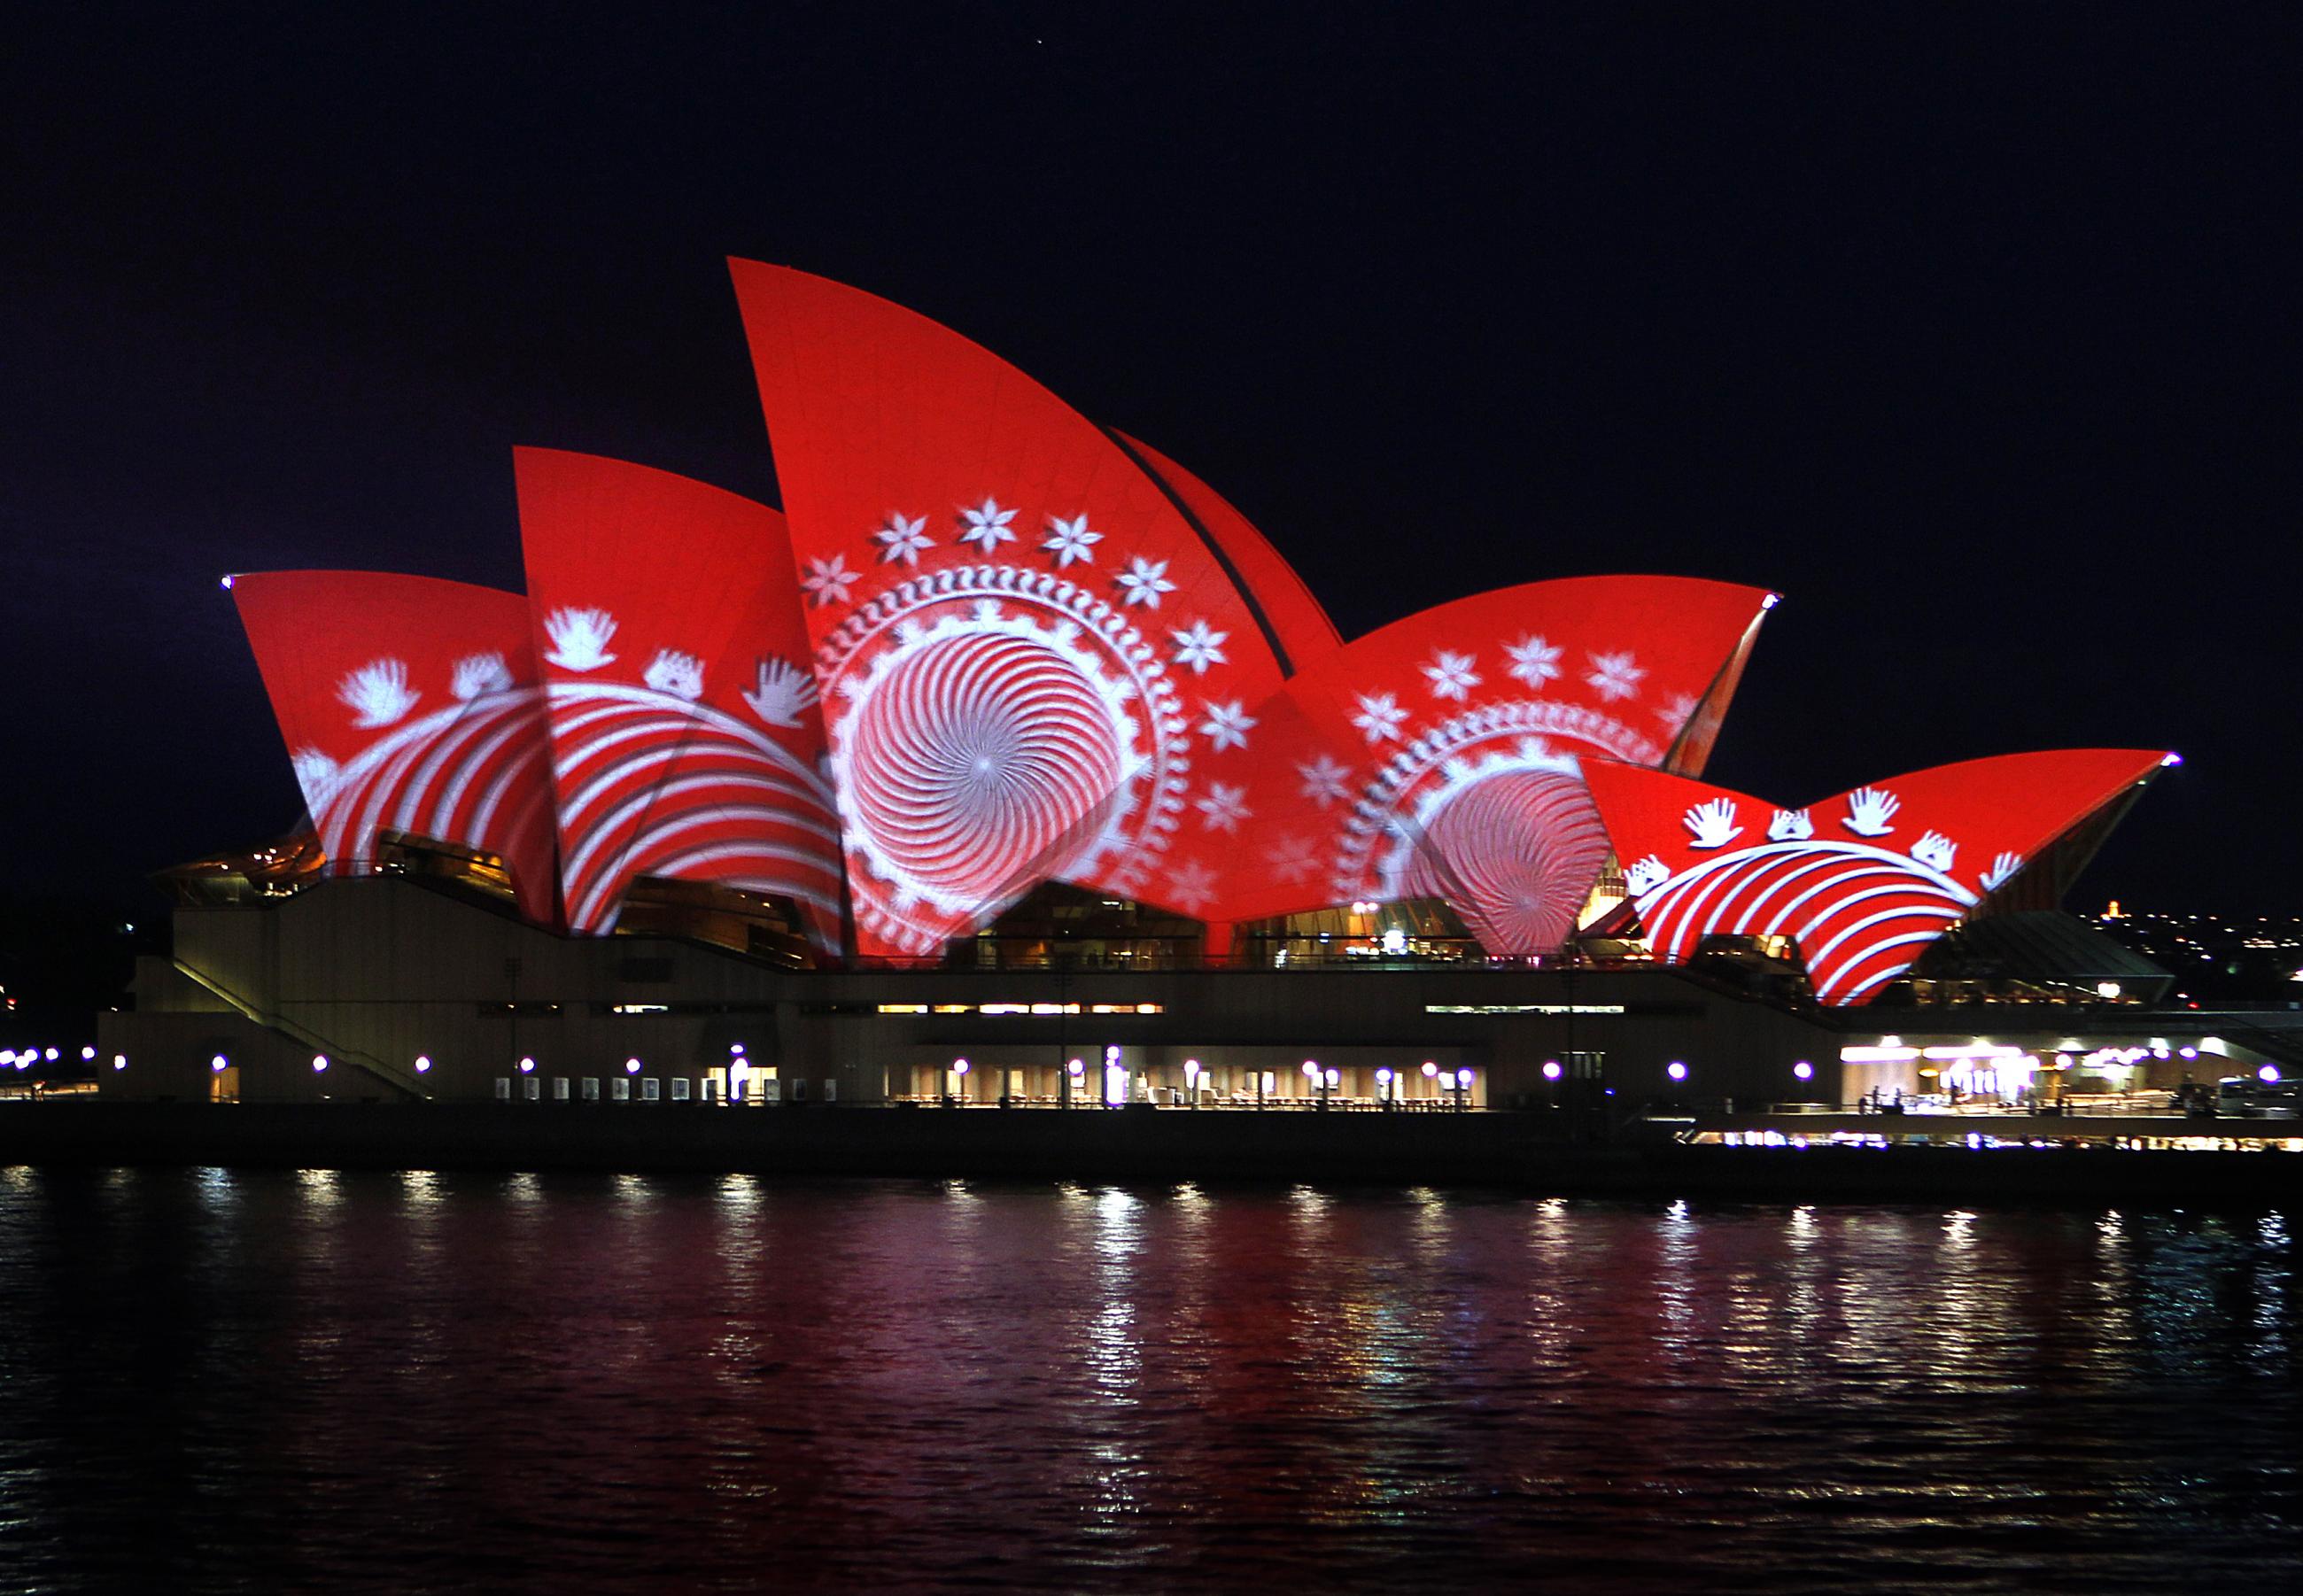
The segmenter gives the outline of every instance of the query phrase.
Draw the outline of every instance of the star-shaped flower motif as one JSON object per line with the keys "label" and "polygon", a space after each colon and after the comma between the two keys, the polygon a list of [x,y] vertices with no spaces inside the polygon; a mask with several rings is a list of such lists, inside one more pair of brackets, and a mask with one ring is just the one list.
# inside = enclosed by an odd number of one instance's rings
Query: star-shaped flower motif
{"label": "star-shaped flower motif", "polygon": [[1436,651],[1433,659],[1420,667],[1430,683],[1430,692],[1435,698],[1464,701],[1470,689],[1480,685],[1483,678],[1474,672],[1475,655],[1470,652],[1457,653],[1441,649]]}
{"label": "star-shaped flower motif", "polygon": [[1513,662],[1507,672],[1531,688],[1537,688],[1560,675],[1558,663],[1562,651],[1559,646],[1548,644],[1541,635],[1529,634],[1516,643],[1506,645],[1506,651]]}
{"label": "star-shaped flower motif", "polygon": [[1614,654],[1595,652],[1589,654],[1590,668],[1585,677],[1586,682],[1604,698],[1611,702],[1635,696],[1647,671],[1634,663],[1634,655],[1630,650]]}
{"label": "star-shaped flower motif", "polygon": [[819,607],[834,603],[847,603],[849,598],[848,589],[861,579],[860,573],[849,570],[847,567],[844,554],[836,553],[827,558],[812,558],[809,562],[809,574],[802,578],[801,586],[811,596],[812,602]]}
{"label": "star-shaped flower motif", "polygon": [[1084,513],[1069,520],[1050,517],[1048,536],[1042,545],[1043,550],[1052,554],[1059,570],[1076,562],[1093,562],[1092,545],[1102,540],[1102,535],[1088,528],[1087,516]]}
{"label": "star-shaped flower motif", "polygon": [[1281,839],[1265,851],[1265,858],[1280,882],[1298,884],[1310,881],[1320,870],[1318,846],[1314,839],[1300,836],[1288,836]]}
{"label": "star-shaped flower motif", "polygon": [[1176,645],[1176,660],[1179,666],[1188,665],[1196,674],[1203,675],[1210,665],[1227,663],[1220,646],[1227,639],[1228,633],[1213,630],[1207,620],[1200,619],[1185,629],[1171,629],[1170,634]]}
{"label": "star-shaped flower motif", "polygon": [[932,545],[932,541],[924,533],[925,518],[907,518],[898,512],[891,514],[887,527],[873,534],[873,538],[882,545],[882,562],[889,563],[899,561],[908,565],[916,566],[920,553]]}
{"label": "star-shaped flower motif", "polygon": [[1210,701],[1204,705],[1205,717],[1199,724],[1198,730],[1209,739],[1212,751],[1219,752],[1230,747],[1244,748],[1248,742],[1247,732],[1259,723],[1255,718],[1249,716],[1239,699],[1221,704]]}
{"label": "star-shaped flower motif", "polygon": [[979,544],[984,555],[991,554],[1000,542],[1016,540],[1017,535],[1008,525],[1018,512],[1014,509],[1003,509],[988,497],[979,508],[962,508],[960,515],[966,527],[960,534],[960,541]]}
{"label": "star-shaped flower motif", "polygon": [[1653,712],[1657,718],[1667,730],[1675,731],[1694,716],[1700,705],[1700,700],[1694,696],[1683,693],[1677,693],[1670,696],[1663,704],[1654,706]]}
{"label": "star-shaped flower motif", "polygon": [[1175,590],[1176,585],[1164,578],[1168,562],[1155,562],[1139,556],[1131,558],[1130,570],[1116,578],[1117,584],[1123,591],[1123,604],[1127,605],[1144,605],[1155,609],[1159,607],[1161,594]]}
{"label": "star-shaped flower motif", "polygon": [[1352,724],[1362,730],[1370,745],[1401,739],[1400,726],[1408,712],[1397,705],[1394,694],[1363,694],[1357,697],[1360,713],[1352,717]]}
{"label": "star-shaped flower motif", "polygon": [[1350,768],[1323,752],[1310,763],[1298,763],[1297,769],[1302,781],[1301,795],[1323,808],[1347,797],[1346,781]]}
{"label": "star-shaped flower motif", "polygon": [[1211,781],[1207,794],[1195,801],[1194,806],[1202,812],[1203,829],[1236,833],[1239,821],[1252,815],[1253,812],[1244,803],[1244,786]]}
{"label": "star-shaped flower motif", "polygon": [[1168,900],[1189,914],[1195,914],[1214,897],[1217,878],[1214,871],[1203,863],[1194,860],[1177,865],[1168,875]]}

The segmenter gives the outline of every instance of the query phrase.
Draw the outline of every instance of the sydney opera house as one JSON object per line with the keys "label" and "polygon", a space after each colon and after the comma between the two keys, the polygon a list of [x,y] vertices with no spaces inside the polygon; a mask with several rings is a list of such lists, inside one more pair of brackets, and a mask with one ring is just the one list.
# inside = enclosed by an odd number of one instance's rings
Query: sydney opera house
{"label": "sydney opera house", "polygon": [[2165,977],[2054,912],[2056,899],[2169,755],[2147,748],[2028,753],[1868,780],[1795,806],[1701,781],[1775,593],[1662,575],[1561,578],[1472,595],[1346,642],[1275,547],[1210,486],[1147,444],[1099,424],[961,335],[865,292],[784,268],[732,264],[783,502],[779,510],[641,465],[535,448],[514,451],[524,594],[410,575],[302,570],[227,577],[309,816],[292,836],[173,870],[175,952],[139,971],[135,1009],[105,1018],[105,1090],[140,1096],[760,1102],[1558,1103],[1564,1095],[1843,1100],[1886,1082],[1866,1051],[1908,1055],[1896,1086],[2009,1090],[2127,1030]]}

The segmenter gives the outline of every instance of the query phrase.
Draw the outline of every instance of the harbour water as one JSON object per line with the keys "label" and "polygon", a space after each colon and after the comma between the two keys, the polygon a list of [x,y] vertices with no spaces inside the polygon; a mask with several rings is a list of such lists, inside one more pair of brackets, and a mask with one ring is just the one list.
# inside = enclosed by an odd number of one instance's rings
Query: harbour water
{"label": "harbour water", "polygon": [[947,1590],[2214,1591],[2291,1589],[2303,1580],[2303,1404],[2297,1374],[2296,1238],[2303,1212],[1612,1203],[1463,1191],[763,1181],[755,1178],[13,1168],[0,1171],[0,1583],[25,1592]]}

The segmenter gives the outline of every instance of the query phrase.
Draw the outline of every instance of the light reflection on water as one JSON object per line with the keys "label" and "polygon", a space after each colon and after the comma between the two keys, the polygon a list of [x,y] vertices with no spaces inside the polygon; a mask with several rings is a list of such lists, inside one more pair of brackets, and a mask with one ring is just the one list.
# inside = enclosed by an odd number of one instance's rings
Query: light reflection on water
{"label": "light reflection on water", "polygon": [[2291,1215],[1611,1203],[1450,1193],[926,1183],[780,1184],[761,1179],[11,1170],[0,1176],[0,1566],[23,1589],[257,1591],[487,1586],[540,1590],[1128,1588],[1715,1590],[2281,1588],[2303,1574]]}

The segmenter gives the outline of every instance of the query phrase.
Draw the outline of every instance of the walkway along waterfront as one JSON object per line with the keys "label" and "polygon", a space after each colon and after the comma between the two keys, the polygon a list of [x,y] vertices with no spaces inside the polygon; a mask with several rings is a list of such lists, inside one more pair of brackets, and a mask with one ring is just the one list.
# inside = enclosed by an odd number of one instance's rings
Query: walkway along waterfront
{"label": "walkway along waterfront", "polygon": [[[806,1106],[743,1113],[688,1105],[192,1104],[73,1101],[0,1107],[0,1164],[171,1164],[299,1168],[730,1172],[764,1175],[970,1177],[1274,1184],[1297,1181],[1495,1186],[1554,1193],[1860,1199],[2303,1200],[2303,1153],[2277,1148],[2277,1121],[2088,1121],[2094,1141],[2027,1135],[2027,1122],[1942,1119],[1939,1141],[1878,1138],[1868,1144],[1767,1144],[1787,1127],[1882,1126],[1879,1117],[1784,1116],[1634,1120],[1606,1140],[1573,1136],[1564,1115],[1502,1111],[1422,1114],[1194,1111],[1143,1107],[1073,1111]],[[2204,1134],[2262,1151],[2206,1150],[2175,1144]]]}

